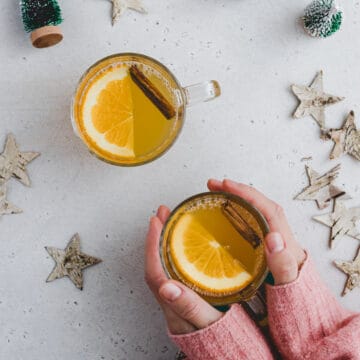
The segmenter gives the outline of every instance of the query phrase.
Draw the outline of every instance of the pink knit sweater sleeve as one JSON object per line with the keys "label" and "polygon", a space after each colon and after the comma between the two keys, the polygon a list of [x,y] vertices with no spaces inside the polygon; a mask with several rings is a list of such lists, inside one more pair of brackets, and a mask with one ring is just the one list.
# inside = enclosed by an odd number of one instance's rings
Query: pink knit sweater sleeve
{"label": "pink knit sweater sleeve", "polygon": [[307,359],[326,360],[339,359],[360,360],[360,314],[353,313],[342,308],[319,277],[312,260],[308,258],[302,267],[299,276],[294,282],[279,286],[267,286],[267,296],[270,331],[278,349],[285,359],[298,360]]}
{"label": "pink knit sweater sleeve", "polygon": [[220,320],[206,328],[189,334],[179,335],[170,334],[171,338],[175,343],[187,356],[188,360],[251,360],[263,360],[274,359],[264,337],[253,321],[249,317],[240,305],[234,304],[231,308]]}
{"label": "pink knit sweater sleeve", "polygon": [[[360,314],[353,313],[342,308],[319,277],[312,260],[308,257],[301,269],[298,277],[294,282],[279,286],[267,286],[267,297],[269,317],[269,322],[272,338],[283,358],[293,360],[313,359],[320,360],[360,360]],[[274,359],[265,339],[255,324],[248,316],[240,305],[233,305],[229,311],[217,322],[207,328],[185,335],[169,335],[172,339],[187,355],[189,360],[239,360],[243,359],[256,360]]]}

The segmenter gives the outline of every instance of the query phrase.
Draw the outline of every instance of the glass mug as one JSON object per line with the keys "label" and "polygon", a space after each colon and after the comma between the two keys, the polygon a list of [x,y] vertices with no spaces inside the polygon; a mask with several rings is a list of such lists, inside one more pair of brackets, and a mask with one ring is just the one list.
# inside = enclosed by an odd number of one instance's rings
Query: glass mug
{"label": "glass mug", "polygon": [[186,87],[182,87],[172,73],[162,64],[156,60],[144,55],[132,53],[124,53],[109,56],[92,65],[83,75],[80,80],[72,100],[71,111],[71,118],[74,130],[87,146],[90,152],[102,160],[115,165],[126,166],[132,166],[141,165],[154,160],[162,155],[173,145],[181,130],[185,119],[186,107],[202,101],[208,101],[217,97],[221,93],[219,84],[215,81],[209,81]]}
{"label": "glass mug", "polygon": [[[269,231],[269,227],[263,215],[253,206],[238,196],[223,192],[206,192],[194,196],[184,201],[172,211],[164,226],[160,240],[160,254],[162,265],[168,277],[183,283],[195,291],[212,305],[221,306],[239,302],[244,302],[247,309],[260,325],[266,325],[266,304],[262,285],[268,274],[268,269],[266,264],[264,238]],[[188,268],[191,274],[196,274],[195,265],[208,266],[210,256],[204,255],[205,251],[213,250],[206,241],[210,238],[215,239],[234,257],[226,259],[230,262],[238,258],[251,276],[249,280],[239,285],[237,289],[226,292],[213,292],[205,289],[203,285],[197,285],[197,279],[189,277]],[[185,257],[192,260],[192,264],[188,264],[186,259],[182,265],[181,263]],[[217,244],[213,243],[214,249],[219,248]],[[202,273],[199,278],[205,279]],[[204,244],[201,240],[206,239]]]}

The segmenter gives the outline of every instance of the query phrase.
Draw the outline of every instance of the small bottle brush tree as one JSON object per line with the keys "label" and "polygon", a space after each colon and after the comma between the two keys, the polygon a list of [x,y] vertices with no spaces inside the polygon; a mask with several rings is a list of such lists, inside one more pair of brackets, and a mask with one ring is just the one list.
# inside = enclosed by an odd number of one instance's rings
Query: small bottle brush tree
{"label": "small bottle brush tree", "polygon": [[304,27],[307,33],[312,36],[317,37],[322,37],[324,38],[330,36],[340,29],[343,18],[343,12],[339,9],[335,3],[335,0],[315,0],[305,9],[305,13],[303,17]]}
{"label": "small bottle brush tree", "polygon": [[58,25],[62,23],[62,18],[60,6],[56,0],[21,0],[20,3],[21,10],[25,31],[31,33],[31,40],[33,45],[39,48],[48,47],[56,44],[62,40],[63,36],[61,30]]}

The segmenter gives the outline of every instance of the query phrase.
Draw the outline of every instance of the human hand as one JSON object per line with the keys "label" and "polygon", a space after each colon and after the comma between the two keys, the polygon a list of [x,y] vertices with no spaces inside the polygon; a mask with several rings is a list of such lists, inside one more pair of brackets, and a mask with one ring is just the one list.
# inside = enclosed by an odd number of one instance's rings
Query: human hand
{"label": "human hand", "polygon": [[223,315],[194,292],[179,282],[167,279],[161,264],[159,252],[159,241],[163,225],[171,212],[166,206],[160,206],[158,210],[157,215],[151,218],[146,241],[145,260],[145,279],[147,283],[163,310],[169,329],[172,334],[183,334],[190,333],[198,329],[205,328],[220,319]]}
{"label": "human hand", "polygon": [[[179,282],[168,280],[162,268],[159,255],[159,240],[163,225],[171,211],[163,205],[158,210],[157,215],[151,218],[146,242],[145,277],[147,283],[163,310],[170,330],[174,334],[190,333],[198,329],[204,328],[220,319],[223,314],[214,308],[194,292]],[[253,188],[249,186],[228,180],[221,181],[215,180],[209,180],[208,187],[210,191],[225,191],[239,196],[253,205],[264,215],[270,227],[270,231],[265,240],[265,249],[268,266],[273,275],[277,285],[291,282],[297,278],[300,265],[305,261],[306,254],[296,241],[293,235],[282,208],[278,205]]]}
{"label": "human hand", "polygon": [[295,280],[298,275],[299,268],[306,258],[305,252],[296,241],[288,223],[282,207],[266,197],[261,193],[252,187],[229,180],[220,181],[212,179],[208,181],[208,187],[210,191],[222,191],[231,193],[239,196],[250,203],[260,211],[266,219],[270,228],[270,232],[265,239],[265,249],[268,266],[274,277],[276,285],[285,284]]}

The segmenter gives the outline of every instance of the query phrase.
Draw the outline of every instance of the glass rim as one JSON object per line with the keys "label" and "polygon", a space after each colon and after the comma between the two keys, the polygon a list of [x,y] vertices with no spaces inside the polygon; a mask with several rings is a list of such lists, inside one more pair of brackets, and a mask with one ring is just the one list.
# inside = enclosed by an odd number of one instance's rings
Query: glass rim
{"label": "glass rim", "polygon": [[[136,167],[150,163],[161,157],[170,150],[180,135],[183,127],[186,116],[186,96],[182,86],[171,70],[158,60],[142,53],[128,52],[122,53],[115,53],[104,57],[98,60],[87,68],[82,74],[77,83],[71,99],[71,111],[70,116],[73,129],[75,133],[82,141],[90,153],[100,160],[111,165],[122,167]],[[167,146],[154,156],[144,160],[134,163],[121,163],[105,158],[93,151],[84,139],[82,135],[76,120],[75,109],[75,99],[79,89],[86,77],[91,71],[95,67],[108,60],[119,57],[127,57],[125,56],[131,57],[132,56],[142,58],[151,62],[163,69],[171,78],[176,85],[181,95],[182,100],[181,109],[181,115],[179,119],[180,125],[175,134]]]}
{"label": "glass rim", "polygon": [[[167,268],[163,250],[163,244],[165,240],[165,234],[169,225],[180,209],[185,205],[195,200],[208,196],[216,196],[223,197],[232,201],[243,207],[252,215],[259,224],[264,236],[270,232],[270,227],[265,217],[256,206],[252,205],[251,203],[239,196],[225,191],[208,191],[196,194],[187,198],[177,205],[171,212],[164,224],[160,235],[159,246],[159,254],[162,267],[168,279],[176,280],[181,282],[181,280],[173,278]],[[221,297],[215,297],[198,294],[213,305],[221,306],[243,301],[247,301],[255,295],[264,282],[269,273],[269,270],[265,259],[265,268],[259,276],[255,287],[252,282],[243,289],[240,290],[240,292],[246,289],[251,285],[253,285],[253,293],[248,297],[241,297],[239,293],[232,294]]]}

